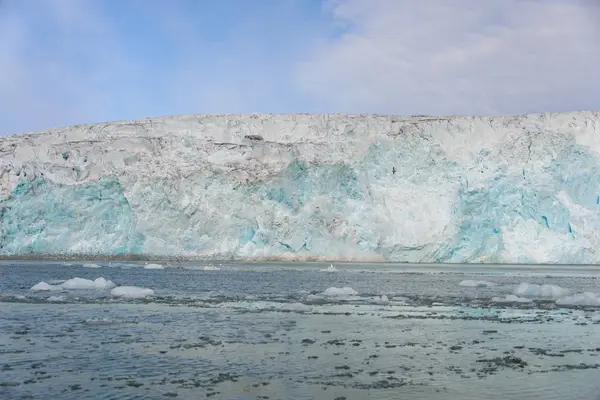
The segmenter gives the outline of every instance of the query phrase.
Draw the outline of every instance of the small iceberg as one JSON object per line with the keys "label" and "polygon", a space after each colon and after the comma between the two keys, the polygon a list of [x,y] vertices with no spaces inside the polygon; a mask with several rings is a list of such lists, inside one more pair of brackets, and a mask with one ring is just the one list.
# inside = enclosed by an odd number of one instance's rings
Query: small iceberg
{"label": "small iceberg", "polygon": [[207,271],[219,271],[222,269],[214,265],[203,266],[202,270]]}
{"label": "small iceberg", "polygon": [[519,297],[515,295],[510,294],[503,298],[499,297],[494,297],[492,298],[492,302],[499,303],[530,303],[533,301],[531,300],[523,297]]}
{"label": "small iceberg", "polygon": [[571,294],[569,290],[556,285],[546,284],[543,285],[531,284],[523,282],[515,289],[514,294],[521,297],[533,298],[550,299],[557,299],[568,296]]}
{"label": "small iceberg", "polygon": [[387,295],[383,295],[381,296],[375,296],[371,302],[372,304],[383,305],[387,305],[390,303],[389,299]]}
{"label": "small iceberg", "polygon": [[43,281],[36,284],[29,289],[32,291],[52,291],[61,290],[60,286],[51,285],[44,281]]}
{"label": "small iceberg", "polygon": [[57,285],[51,285],[43,280],[29,289],[32,291],[46,291],[69,290],[106,290],[116,286],[113,282],[102,277],[92,280],[76,277],[65,281]]}
{"label": "small iceberg", "polygon": [[332,263],[330,266],[324,269],[321,269],[320,272],[338,272],[338,270]]}
{"label": "small iceberg", "polygon": [[101,265],[100,265],[93,263],[85,263],[81,266],[84,268],[89,268],[94,269],[101,268]]}
{"label": "small iceberg", "polygon": [[279,309],[280,311],[293,312],[311,312],[313,308],[304,304],[297,302],[295,303],[290,303],[282,304],[280,308]]}
{"label": "small iceberg", "polygon": [[152,264],[148,264],[144,265],[144,269],[153,270],[158,270],[165,269],[165,267],[163,265],[151,263]]}
{"label": "small iceberg", "polygon": [[59,286],[63,289],[72,290],[106,290],[112,288],[116,286],[113,282],[102,277],[100,277],[92,281],[92,280],[81,278],[76,277],[66,281]]}
{"label": "small iceberg", "polygon": [[495,286],[495,283],[487,281],[479,280],[481,281],[473,280],[464,280],[459,283],[459,286],[468,287],[472,287],[476,288],[483,287],[490,287]]}
{"label": "small iceberg", "polygon": [[133,286],[120,286],[111,290],[111,295],[114,297],[118,297],[130,299],[144,298],[149,296],[153,296],[155,294],[154,290],[148,288],[144,288]]}
{"label": "small iceberg", "polygon": [[555,304],[562,306],[589,306],[600,307],[600,295],[590,292],[585,292],[569,296],[567,296],[556,300]]}
{"label": "small iceberg", "polygon": [[100,326],[113,325],[117,323],[117,322],[112,320],[106,319],[88,319],[84,321],[84,324],[89,325]]}
{"label": "small iceberg", "polygon": [[359,293],[350,287],[336,288],[338,287],[331,287],[327,289],[321,293],[326,296],[332,297],[347,296],[355,296]]}
{"label": "small iceberg", "polygon": [[66,301],[66,297],[64,296],[51,296],[46,299],[49,302],[62,302]]}

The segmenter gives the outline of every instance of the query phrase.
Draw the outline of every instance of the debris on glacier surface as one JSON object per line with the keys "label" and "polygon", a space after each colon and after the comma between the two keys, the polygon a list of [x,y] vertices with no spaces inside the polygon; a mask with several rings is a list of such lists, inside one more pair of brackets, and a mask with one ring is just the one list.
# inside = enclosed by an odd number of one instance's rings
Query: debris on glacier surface
{"label": "debris on glacier surface", "polygon": [[159,264],[152,263],[150,264],[146,264],[144,265],[144,269],[153,270],[161,270],[166,268],[163,265]]}
{"label": "debris on glacier surface", "polygon": [[533,300],[524,297],[520,297],[512,294],[508,294],[504,298],[500,297],[494,297],[492,298],[492,302],[499,303],[531,303],[532,301]]}
{"label": "debris on glacier surface", "polygon": [[600,295],[595,293],[589,292],[583,292],[585,293],[580,293],[569,296],[564,297],[556,300],[556,304],[562,306],[593,306],[600,307]]}
{"label": "debris on glacier surface", "polygon": [[151,296],[154,296],[155,293],[154,290],[148,288],[144,288],[133,286],[119,286],[112,289],[110,293],[113,297],[117,297],[129,299],[134,299],[143,298]]}
{"label": "debris on glacier surface", "polygon": [[514,290],[514,294],[521,297],[531,298],[548,299],[558,299],[570,295],[570,290],[561,287],[556,285],[548,284],[539,285],[535,284],[531,284],[523,282]]}
{"label": "debris on glacier surface", "polygon": [[487,281],[481,280],[464,280],[459,283],[459,286],[470,287],[478,288],[481,287],[490,287],[495,286],[495,283]]}

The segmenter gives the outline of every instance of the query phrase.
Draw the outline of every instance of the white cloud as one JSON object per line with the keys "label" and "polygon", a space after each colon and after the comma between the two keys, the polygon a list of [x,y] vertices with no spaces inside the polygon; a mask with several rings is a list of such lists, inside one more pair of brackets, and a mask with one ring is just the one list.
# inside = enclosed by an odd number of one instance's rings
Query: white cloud
{"label": "white cloud", "polygon": [[328,2],[327,8],[344,32],[317,50],[312,58],[300,65],[297,76],[298,87],[322,99],[328,109],[335,111],[411,114],[498,114],[600,108],[600,8],[595,1],[559,0],[426,0],[336,0]]}

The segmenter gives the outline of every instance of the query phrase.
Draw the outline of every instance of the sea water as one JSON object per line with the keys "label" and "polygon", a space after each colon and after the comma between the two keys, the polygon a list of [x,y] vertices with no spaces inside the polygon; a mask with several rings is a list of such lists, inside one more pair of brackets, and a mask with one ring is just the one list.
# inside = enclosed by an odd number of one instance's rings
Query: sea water
{"label": "sea water", "polygon": [[4,262],[0,264],[0,399],[206,399],[540,399],[600,399],[600,268],[581,266],[502,266],[351,264],[217,264],[179,263],[148,266],[144,263],[72,262]]}

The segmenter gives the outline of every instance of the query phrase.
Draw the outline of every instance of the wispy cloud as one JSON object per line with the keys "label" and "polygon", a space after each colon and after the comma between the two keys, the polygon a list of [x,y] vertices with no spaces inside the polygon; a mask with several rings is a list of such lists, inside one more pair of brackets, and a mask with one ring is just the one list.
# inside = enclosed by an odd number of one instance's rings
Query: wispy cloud
{"label": "wispy cloud", "polygon": [[463,0],[459,1],[437,0],[420,1],[406,0],[335,0],[328,2],[328,8],[345,32],[318,49],[313,58],[303,64],[298,73],[298,86],[326,102],[324,108],[340,111],[415,114],[497,114],[599,108],[600,78],[600,10],[597,2],[570,0]]}

